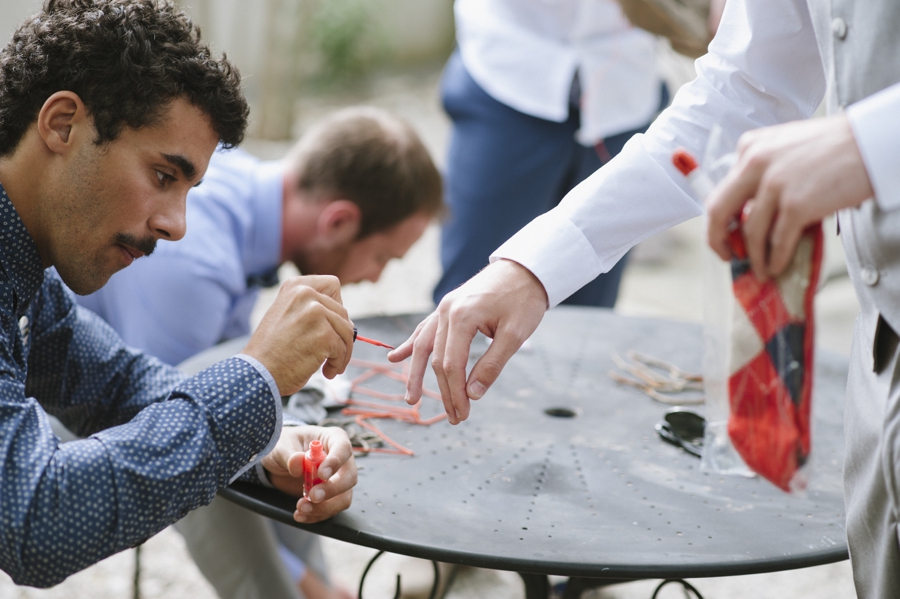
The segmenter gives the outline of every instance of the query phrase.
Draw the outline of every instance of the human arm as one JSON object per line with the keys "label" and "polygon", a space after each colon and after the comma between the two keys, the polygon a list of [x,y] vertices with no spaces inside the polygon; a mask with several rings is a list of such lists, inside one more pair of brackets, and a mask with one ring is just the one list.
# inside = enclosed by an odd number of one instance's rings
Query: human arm
{"label": "human arm", "polygon": [[[136,545],[193,509],[210,502],[217,489],[227,484],[261,453],[275,445],[281,407],[264,375],[248,361],[237,357],[226,360],[187,380],[177,372],[124,346],[115,334],[97,318],[73,306],[69,291],[50,273],[26,316],[30,326],[23,327],[28,370],[15,357],[20,340],[5,318],[0,346],[0,437],[6,457],[0,475],[4,491],[0,496],[4,516],[0,538],[0,566],[18,583],[46,587],[111,554]],[[61,444],[50,429],[42,403],[50,411],[63,413],[69,425],[88,438]]]}
{"label": "human arm", "polygon": [[[674,148],[681,146],[702,157],[713,125],[720,124],[727,139],[736,139],[742,131],[811,116],[824,94],[825,79],[805,1],[729,1],[709,53],[697,61],[698,79],[680,89],[672,104],[645,134],[632,139],[618,156],[570,192],[557,208],[537,218],[497,250],[491,260],[504,259],[518,263],[535,276],[545,290],[551,308],[601,273],[610,269],[633,245],[654,234],[701,213],[701,207],[690,192],[687,182],[670,163]],[[424,363],[420,354],[440,345],[457,347],[457,339],[471,338],[468,330],[457,329],[456,322],[487,324],[487,317],[469,301],[465,284],[454,295],[445,297],[437,310],[455,316],[448,326],[446,336],[438,340],[433,331],[417,331],[417,345],[389,355],[395,361],[411,353],[413,362]],[[443,360],[431,362],[439,379],[446,379],[452,404],[458,410],[456,398],[465,396],[473,378],[466,376],[467,351],[443,354]],[[491,269],[484,270],[479,289],[490,288],[500,293],[508,282]],[[421,371],[408,385],[409,400],[415,402],[421,389]],[[512,338],[496,361],[503,365],[519,345]],[[509,319],[517,318],[514,307],[494,306]],[[792,58],[789,68],[779,68],[787,55]]]}
{"label": "human arm", "polygon": [[[271,372],[252,356],[234,357],[219,363],[172,388],[182,377],[171,369],[124,346],[111,329],[88,312],[74,307],[68,290],[52,275],[32,306],[33,329],[27,381],[10,350],[18,340],[8,335],[2,344],[4,369],[0,374],[0,436],[8,457],[2,472],[4,522],[0,542],[0,566],[19,583],[46,587],[113,553],[136,545],[193,509],[210,502],[216,492],[274,448],[281,431],[280,395],[274,375],[298,385],[319,368],[311,360],[297,361],[291,351],[278,351],[278,343],[294,345],[297,338],[335,335],[290,316],[298,309],[318,320],[320,312],[296,300],[298,295],[314,301],[317,294],[297,289],[285,295],[287,306],[282,305],[284,335],[260,341]],[[89,438],[59,445],[38,402],[55,413],[62,411],[67,424]],[[337,283],[329,279],[318,287],[334,293]],[[341,321],[348,339],[352,339],[352,324]]]}
{"label": "human arm", "polygon": [[[357,481],[357,470],[349,438],[344,430],[337,427],[299,426],[283,428],[278,444],[260,463],[267,472],[269,481],[273,486],[286,493],[299,498],[294,515],[296,521],[304,523],[314,523],[331,517],[348,508],[352,499],[352,489]],[[303,456],[312,440],[320,440],[327,455],[316,475],[325,482],[310,488],[308,497],[303,497]]]}

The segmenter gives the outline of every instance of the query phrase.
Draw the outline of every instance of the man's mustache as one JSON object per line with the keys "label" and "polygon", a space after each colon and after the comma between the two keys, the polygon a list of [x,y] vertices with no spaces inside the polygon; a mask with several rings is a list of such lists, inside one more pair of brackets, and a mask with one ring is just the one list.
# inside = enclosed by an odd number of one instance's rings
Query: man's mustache
{"label": "man's mustache", "polygon": [[124,233],[118,233],[115,237],[115,243],[135,248],[146,256],[150,255],[154,252],[156,245],[156,239],[151,236],[140,239],[130,234]]}

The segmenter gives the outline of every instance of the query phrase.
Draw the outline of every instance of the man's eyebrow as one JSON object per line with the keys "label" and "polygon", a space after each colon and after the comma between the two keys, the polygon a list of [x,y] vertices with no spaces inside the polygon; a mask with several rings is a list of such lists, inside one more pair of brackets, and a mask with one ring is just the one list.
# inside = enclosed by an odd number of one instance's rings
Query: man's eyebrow
{"label": "man's eyebrow", "polygon": [[178,168],[187,179],[193,179],[197,171],[196,167],[191,160],[182,155],[174,154],[162,154],[162,157],[170,164]]}

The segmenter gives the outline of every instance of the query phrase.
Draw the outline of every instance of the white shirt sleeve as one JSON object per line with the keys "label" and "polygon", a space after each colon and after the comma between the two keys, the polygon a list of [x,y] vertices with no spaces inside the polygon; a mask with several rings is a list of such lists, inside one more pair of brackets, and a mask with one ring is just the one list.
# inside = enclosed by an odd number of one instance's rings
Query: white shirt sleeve
{"label": "white shirt sleeve", "polygon": [[900,208],[900,168],[897,163],[897,157],[900,152],[900,82],[849,106],[846,112],[875,194],[875,199],[880,209],[887,211]]}
{"label": "white shirt sleeve", "polygon": [[744,131],[811,116],[825,95],[825,76],[805,0],[729,0],[719,30],[707,54],[696,61],[698,77],[678,91],[672,104],[643,136],[635,136],[617,157],[570,192],[557,208],[531,222],[492,255],[492,261],[502,258],[514,260],[532,271],[546,288],[551,308],[601,273],[609,270],[631,247],[654,234],[702,213],[702,206],[692,195],[686,180],[673,166],[670,159],[675,148],[684,147],[698,158],[703,157],[712,126],[719,125],[723,138],[733,145]]}

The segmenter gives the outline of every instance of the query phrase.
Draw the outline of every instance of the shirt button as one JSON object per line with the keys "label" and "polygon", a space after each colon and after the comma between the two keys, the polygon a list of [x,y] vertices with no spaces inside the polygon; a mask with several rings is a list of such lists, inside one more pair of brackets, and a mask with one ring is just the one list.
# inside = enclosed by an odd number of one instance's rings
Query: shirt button
{"label": "shirt button", "polygon": [[877,269],[868,265],[861,268],[860,273],[861,279],[866,285],[873,286],[878,283],[879,279],[879,273]]}
{"label": "shirt button", "polygon": [[22,316],[19,320],[18,324],[20,331],[23,336],[27,335],[29,320],[27,316]]}
{"label": "shirt button", "polygon": [[839,17],[838,18],[834,18],[831,24],[831,28],[833,33],[837,39],[841,40],[845,39],[848,31],[848,27],[846,21]]}

